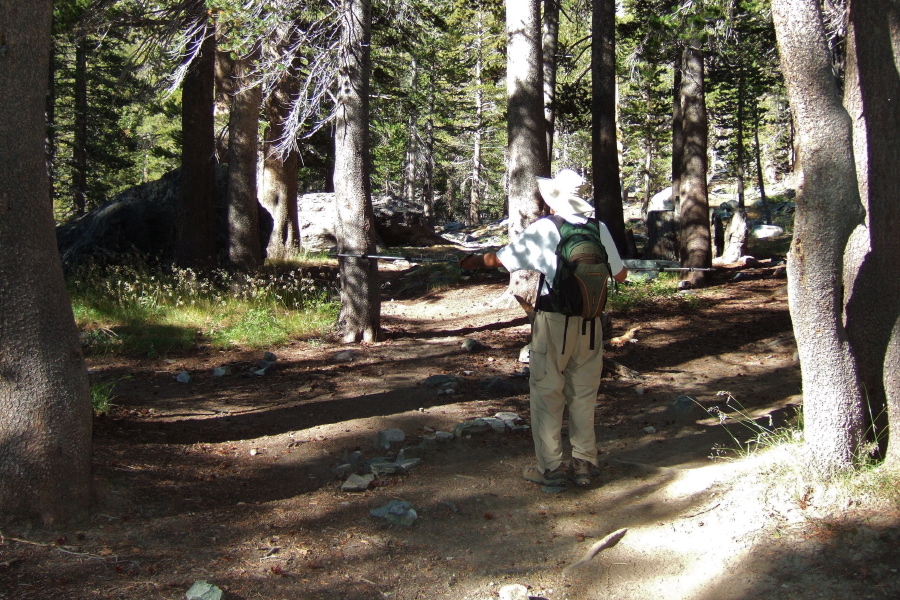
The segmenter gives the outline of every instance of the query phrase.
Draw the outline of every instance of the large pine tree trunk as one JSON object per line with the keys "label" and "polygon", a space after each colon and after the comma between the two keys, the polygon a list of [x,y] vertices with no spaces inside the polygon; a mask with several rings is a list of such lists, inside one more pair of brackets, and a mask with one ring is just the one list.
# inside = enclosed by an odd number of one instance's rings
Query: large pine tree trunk
{"label": "large pine tree trunk", "polygon": [[[900,131],[900,113],[894,104],[900,93],[900,76],[894,59],[900,51],[900,9],[896,2],[883,0],[852,1],[850,5],[850,29],[848,38],[845,102],[854,125],[854,146],[861,199],[866,211],[866,221],[855,229],[845,256],[844,288],[847,292],[846,327],[869,406],[866,417],[875,417],[866,432],[876,435],[883,450],[887,441],[888,460],[896,467],[900,467],[900,383],[897,360],[900,349],[900,212],[900,148],[896,145]],[[892,429],[890,441],[884,435],[885,419]]]}
{"label": "large pine tree trunk", "polygon": [[91,496],[91,447],[92,415],[87,375],[59,258],[45,162],[45,111],[52,3],[48,0],[18,1],[0,0],[3,43],[7,51],[0,58],[0,175],[0,309],[0,505],[0,523],[31,518],[46,526],[87,515]]}
{"label": "large pine tree trunk", "polygon": [[616,127],[615,42],[615,0],[595,0],[592,23],[592,63],[593,67],[592,88],[592,150],[594,202],[598,217],[606,224],[621,256],[629,256],[625,236],[623,201],[620,179]]}
{"label": "large pine tree trunk", "polygon": [[552,165],[553,159],[553,145],[555,129],[555,121],[556,113],[555,106],[557,71],[557,53],[559,29],[560,0],[543,0],[543,27],[542,42],[544,101],[544,113],[546,124],[546,140],[548,156],[548,164]]}
{"label": "large pine tree trunk", "polygon": [[[711,266],[711,244],[707,180],[708,160],[707,154],[708,142],[708,129],[704,85],[704,56],[701,49],[687,45],[683,55],[681,86],[683,151],[679,194],[681,201],[681,209],[678,215],[679,233],[679,255],[682,266],[706,268]],[[685,279],[694,287],[701,287],[706,284],[704,272],[693,271],[686,274]]]}
{"label": "large pine tree trunk", "polygon": [[681,208],[680,187],[683,165],[684,140],[683,129],[683,113],[682,104],[683,52],[676,52],[673,68],[673,99],[672,122],[672,188],[671,197],[674,207],[676,221],[679,217]]}
{"label": "large pine tree trunk", "polygon": [[281,79],[267,100],[265,111],[269,122],[264,132],[263,149],[264,160],[262,189],[259,200],[272,217],[273,227],[266,250],[266,256],[271,259],[284,259],[299,248],[298,195],[298,152],[294,146],[285,157],[277,151],[276,146],[285,134],[290,103],[296,86],[296,74],[292,72]]}
{"label": "large pine tree trunk", "polygon": [[[342,0],[341,8],[342,18],[341,55],[338,79],[337,114],[335,132],[335,198],[337,205],[337,240],[339,253],[364,255],[375,253],[374,214],[372,206],[369,161],[369,94],[371,5],[370,0]],[[380,287],[377,261],[373,259],[344,257],[340,259],[341,303],[338,326],[345,342],[374,342],[380,338]]]}
{"label": "large pine tree trunk", "polygon": [[214,97],[215,40],[210,27],[200,30],[205,37],[199,54],[185,76],[182,94],[182,147],[181,192],[176,213],[176,259],[182,266],[202,269],[213,268],[216,263],[215,217],[215,140],[213,111]]}
{"label": "large pine tree trunk", "polygon": [[[507,2],[506,11],[508,40],[507,45],[508,146],[509,230],[510,239],[514,239],[531,223],[545,213],[537,184],[536,176],[547,177],[551,173],[546,145],[546,128],[543,109],[543,90],[540,5],[540,0],[522,0],[515,2]],[[532,300],[535,296],[537,277],[533,272],[519,271],[512,274],[508,292]]]}
{"label": "large pine tree trunk", "polygon": [[803,182],[797,197],[793,240],[788,259],[789,305],[800,357],[803,387],[805,436],[817,468],[826,473],[850,467],[857,456],[862,438],[863,402],[857,371],[843,322],[843,301],[840,282],[843,276],[843,257],[851,232],[863,220],[852,152],[851,120],[840,101],[829,61],[819,6],[817,0],[773,0],[772,8],[784,76],[800,142],[798,158]]}
{"label": "large pine tree trunk", "polygon": [[229,161],[227,203],[228,207],[228,250],[229,260],[233,265],[245,269],[254,269],[262,266],[263,260],[260,239],[257,194],[258,129],[261,100],[261,89],[259,85],[251,85],[250,79],[255,54],[250,57],[233,60],[232,78],[236,85],[232,102],[229,123]]}

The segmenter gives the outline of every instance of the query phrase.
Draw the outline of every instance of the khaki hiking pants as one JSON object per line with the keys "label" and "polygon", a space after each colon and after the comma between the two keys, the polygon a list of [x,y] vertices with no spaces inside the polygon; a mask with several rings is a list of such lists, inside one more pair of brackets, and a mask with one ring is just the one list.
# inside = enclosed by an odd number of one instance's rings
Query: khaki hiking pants
{"label": "khaki hiking pants", "polygon": [[530,399],[532,431],[538,465],[541,470],[555,470],[563,460],[561,437],[564,408],[569,407],[568,427],[573,456],[597,465],[597,454],[594,424],[594,414],[602,371],[602,319],[584,320],[579,317],[569,317],[556,313],[537,311],[533,328],[529,363],[530,375]]}

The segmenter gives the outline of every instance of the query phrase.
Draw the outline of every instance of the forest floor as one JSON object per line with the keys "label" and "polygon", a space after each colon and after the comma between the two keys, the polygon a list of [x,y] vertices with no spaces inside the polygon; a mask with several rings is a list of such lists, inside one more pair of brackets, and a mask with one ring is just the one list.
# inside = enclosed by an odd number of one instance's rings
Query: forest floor
{"label": "forest floor", "polygon": [[[518,357],[530,334],[522,311],[499,302],[508,276],[485,273],[446,289],[384,297],[382,311],[386,342],[348,346],[325,340],[299,341],[272,350],[278,361],[261,376],[246,374],[263,353],[197,348],[184,355],[154,358],[88,357],[93,380],[118,379],[114,410],[95,420],[94,466],[100,498],[91,520],[74,529],[8,529],[0,543],[0,599],[181,599],[198,579],[220,587],[226,599],[485,599],[511,596],[509,585],[525,586],[528,598],[641,600],[652,598],[706,600],[900,598],[900,514],[895,506],[805,483],[787,446],[746,454],[733,451],[756,427],[791,423],[800,400],[800,378],[783,280],[775,277],[775,267],[764,263],[756,268],[722,269],[690,299],[658,303],[657,309],[613,317],[613,341],[604,355],[614,369],[603,379],[595,414],[601,465],[588,488],[553,492],[523,480],[520,472],[534,461],[529,431],[468,432],[448,441],[432,440],[436,432],[452,432],[459,424],[509,411],[529,420],[527,378]],[[334,470],[360,451],[363,461],[403,449],[422,462],[405,472],[380,476],[366,492],[346,492]],[[409,502],[417,517],[411,525],[392,524],[370,513],[394,500]],[[719,420],[714,406],[730,412],[720,391],[732,395],[756,421]],[[627,528],[618,544],[573,567],[605,535]],[[403,430],[406,439],[387,450],[377,448],[378,433],[393,428]],[[425,384],[438,374],[455,377],[452,395]],[[466,338],[479,341],[485,349],[469,353],[460,346]],[[386,277],[416,279],[415,272],[396,267]],[[686,394],[697,401],[676,411],[675,399]],[[214,376],[213,369],[229,365],[234,375]],[[188,384],[175,381],[182,370],[192,374]]]}

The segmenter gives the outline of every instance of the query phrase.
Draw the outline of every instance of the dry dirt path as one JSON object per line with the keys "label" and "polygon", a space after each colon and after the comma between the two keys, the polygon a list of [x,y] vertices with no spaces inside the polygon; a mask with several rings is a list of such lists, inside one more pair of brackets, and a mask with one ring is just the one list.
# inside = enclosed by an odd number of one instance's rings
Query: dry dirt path
{"label": "dry dirt path", "polygon": [[[532,459],[530,435],[512,432],[466,435],[423,452],[421,464],[404,474],[381,476],[367,492],[343,492],[333,469],[357,451],[366,459],[385,454],[375,446],[377,433],[391,427],[405,431],[407,445],[475,418],[513,411],[528,420],[527,382],[517,355],[528,338],[528,324],[518,311],[497,302],[504,280],[487,276],[415,299],[385,299],[383,313],[390,340],[376,345],[345,347],[327,341],[299,342],[275,350],[277,365],[263,377],[240,376],[262,353],[198,350],[187,355],[149,360],[91,358],[95,378],[130,377],[116,386],[118,408],[96,424],[95,465],[101,497],[91,521],[74,530],[10,530],[0,545],[0,599],[179,599],[196,579],[219,585],[227,599],[393,598],[491,599],[506,585],[522,584],[531,598],[643,600],[653,598],[702,600],[900,598],[897,509],[873,509],[864,498],[845,498],[837,509],[828,490],[799,484],[782,466],[784,451],[757,454],[740,460],[725,457],[744,427],[723,425],[705,409],[724,405],[726,390],[763,424],[785,422],[799,400],[799,374],[781,282],[763,267],[738,284],[723,279],[688,303],[675,302],[615,319],[615,335],[631,331],[634,341],[608,348],[607,358],[627,368],[604,379],[596,410],[601,467],[591,488],[548,493],[519,476]],[[419,516],[412,526],[388,525],[369,513],[393,500],[409,502]],[[618,544],[568,570],[602,538],[619,529],[628,529]],[[440,394],[420,382],[437,374],[458,378],[454,394]],[[696,400],[688,414],[677,410],[673,400],[683,394]],[[464,339],[476,339],[487,348],[474,354],[460,348]],[[214,378],[212,368],[230,364],[236,375]],[[173,379],[183,369],[193,374],[190,384]]]}

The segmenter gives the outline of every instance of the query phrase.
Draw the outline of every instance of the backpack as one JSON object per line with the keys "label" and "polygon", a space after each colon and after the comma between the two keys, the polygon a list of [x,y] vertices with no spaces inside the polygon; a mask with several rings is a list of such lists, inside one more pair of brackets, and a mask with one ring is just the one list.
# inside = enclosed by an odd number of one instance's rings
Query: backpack
{"label": "backpack", "polygon": [[[602,242],[597,222],[592,221],[582,224],[573,224],[554,214],[551,218],[559,229],[561,238],[556,250],[557,258],[557,269],[556,274],[550,286],[550,292],[545,304],[551,312],[591,319],[601,315],[606,305],[608,287],[607,283],[611,273],[607,252]],[[544,284],[542,275],[540,285]]]}

